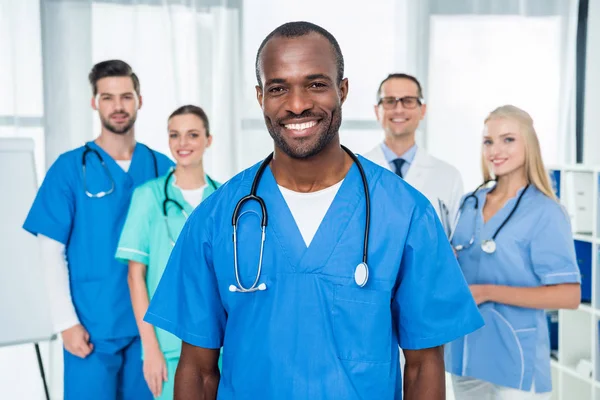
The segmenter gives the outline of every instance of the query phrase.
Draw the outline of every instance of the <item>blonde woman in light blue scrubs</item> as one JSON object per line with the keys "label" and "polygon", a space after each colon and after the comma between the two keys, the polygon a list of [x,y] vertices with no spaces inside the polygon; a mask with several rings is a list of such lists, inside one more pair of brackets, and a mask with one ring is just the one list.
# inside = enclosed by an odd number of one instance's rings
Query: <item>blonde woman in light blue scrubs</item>
{"label": "blonde woman in light blue scrubs", "polygon": [[212,139],[209,129],[209,122],[205,113],[201,108],[188,104],[174,111],[168,120],[169,146],[177,164],[168,174],[148,182],[135,190],[116,254],[117,259],[129,265],[128,281],[132,303],[142,342],[144,378],[155,398],[164,399],[173,399],[174,379],[181,349],[181,340],[170,333],[144,322],[143,318],[165,268],[174,244],[187,218],[198,205],[218,188],[219,184],[214,181],[204,172],[203,157],[205,150],[211,145]]}
{"label": "blonde woman in light blue scrubs", "polygon": [[482,152],[483,179],[490,182],[462,199],[458,222],[451,240],[461,268],[485,322],[484,327],[453,342],[446,347],[446,368],[451,374],[456,400],[534,400],[551,399],[551,381],[549,337],[545,309],[576,309],[580,302],[580,275],[576,261],[569,218],[553,193],[541,156],[540,148],[532,119],[525,111],[513,106],[503,106],[493,111],[486,120],[484,126]]}

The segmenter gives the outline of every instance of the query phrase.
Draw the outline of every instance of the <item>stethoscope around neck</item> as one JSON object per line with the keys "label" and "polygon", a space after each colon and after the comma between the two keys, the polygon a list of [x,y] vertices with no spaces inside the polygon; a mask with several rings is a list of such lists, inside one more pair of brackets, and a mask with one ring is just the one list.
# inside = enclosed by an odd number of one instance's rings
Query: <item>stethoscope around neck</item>
{"label": "stethoscope around neck", "polygon": [[[262,270],[264,246],[268,221],[268,212],[264,201],[261,197],[257,195],[257,188],[265,169],[273,159],[273,153],[271,153],[260,165],[252,183],[251,189],[250,193],[239,200],[234,209],[232,216],[234,259],[234,267],[236,283],[229,286],[229,291],[234,292],[249,293],[257,291],[263,291],[268,288],[264,282],[259,284]],[[250,287],[244,287],[240,280],[239,271],[237,247],[237,230],[239,219],[243,213],[240,213],[242,206],[249,201],[255,201],[259,203],[261,210],[261,239],[259,259],[256,276],[254,281]],[[342,145],[342,149],[350,156],[358,168],[361,176],[365,199],[366,216],[364,233],[362,262],[355,267],[354,279],[356,284],[360,287],[364,287],[368,280],[369,274],[369,270],[367,262],[368,254],[368,243],[370,224],[370,199],[367,179],[363,168],[358,159],[349,149]]]}
{"label": "stethoscope around neck", "polygon": [[[164,199],[162,203],[162,210],[167,232],[171,245],[174,246],[175,244],[175,239],[170,228],[168,221],[168,207],[169,203],[173,205],[178,208],[180,212],[184,217],[187,221],[188,215],[183,206],[179,202],[174,199],[170,198],[168,192],[168,186],[171,178],[175,172],[175,168],[170,171],[165,180],[164,187]],[[207,175],[205,175],[207,179],[209,185],[216,191],[217,187],[214,181]]]}
{"label": "stethoscope around neck", "polygon": [[[470,240],[465,244],[453,245],[454,250],[458,252],[469,248],[474,243],[477,224],[477,214],[479,207],[479,201],[477,194],[480,189],[493,181],[491,179],[480,184],[474,191],[463,199],[456,217],[455,228],[452,232],[449,238],[450,243],[452,243],[457,223],[462,215],[462,212],[467,201],[473,198],[474,204],[473,228]],[[496,230],[490,239],[486,239],[481,242],[481,250],[488,254],[494,254],[497,248],[496,238],[502,229],[507,223],[516,211],[525,193],[530,185],[528,183],[520,194],[514,206],[509,214],[502,223]]]}
{"label": "stethoscope around neck", "polygon": [[[115,189],[115,181],[100,152],[86,144],[85,144],[81,162],[82,166],[82,176],[84,191],[89,198],[102,198],[113,193]],[[87,157],[89,153],[94,154],[98,159],[112,186],[106,191],[100,191],[96,193],[92,193],[88,190],[87,183]],[[158,178],[158,165],[157,158],[153,150],[146,146],[138,142],[136,145],[141,145],[149,151],[152,157],[155,178]]]}

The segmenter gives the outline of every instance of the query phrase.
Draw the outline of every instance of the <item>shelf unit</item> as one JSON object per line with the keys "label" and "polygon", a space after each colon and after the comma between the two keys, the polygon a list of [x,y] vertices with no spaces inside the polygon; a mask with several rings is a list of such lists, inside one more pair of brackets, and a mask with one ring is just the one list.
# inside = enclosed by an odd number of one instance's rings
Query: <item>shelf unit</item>
{"label": "shelf unit", "polygon": [[[553,388],[552,400],[600,400],[600,274],[597,266],[600,247],[599,203],[600,179],[600,167],[594,168],[578,165],[554,166],[549,168],[555,192],[568,212],[571,222],[576,253],[582,277],[582,302],[577,310],[558,310],[558,342],[551,340],[559,348],[552,351],[553,357],[551,364]],[[556,312],[549,311],[549,315],[554,315],[553,322],[556,318]]]}

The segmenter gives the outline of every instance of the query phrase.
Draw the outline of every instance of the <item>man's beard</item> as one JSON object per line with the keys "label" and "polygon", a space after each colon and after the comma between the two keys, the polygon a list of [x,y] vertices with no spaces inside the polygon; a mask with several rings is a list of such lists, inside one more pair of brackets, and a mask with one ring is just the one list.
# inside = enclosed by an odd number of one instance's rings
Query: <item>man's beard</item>
{"label": "man's beard", "polygon": [[[106,129],[113,133],[121,135],[126,134],[132,128],[135,123],[137,115],[135,113],[129,120],[127,124],[120,128],[113,125],[109,122],[110,120],[110,116],[109,119],[105,119],[102,117],[100,118],[103,126]],[[129,116],[129,114],[126,115]]]}
{"label": "man's beard", "polygon": [[277,147],[290,157],[296,159],[306,159],[314,156],[320,153],[335,137],[338,134],[342,119],[341,105],[332,111],[331,117],[320,115],[307,111],[291,118],[303,118],[314,117],[320,119],[319,125],[327,126],[327,130],[320,134],[316,142],[312,144],[307,142],[313,138],[294,139],[292,143],[297,145],[294,147],[287,142],[282,134],[281,121],[285,119],[289,123],[293,123],[293,120],[288,117],[280,119],[273,124],[270,119],[265,116],[265,120],[266,126]]}

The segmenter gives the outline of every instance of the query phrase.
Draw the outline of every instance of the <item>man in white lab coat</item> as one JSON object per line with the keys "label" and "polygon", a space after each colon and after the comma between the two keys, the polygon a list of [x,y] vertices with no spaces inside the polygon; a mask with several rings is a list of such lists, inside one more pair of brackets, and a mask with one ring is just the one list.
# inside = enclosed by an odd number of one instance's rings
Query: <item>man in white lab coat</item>
{"label": "man in white lab coat", "polygon": [[452,223],[458,210],[460,198],[464,194],[462,178],[458,170],[449,164],[430,155],[423,149],[416,145],[415,134],[420,122],[426,114],[426,105],[423,98],[421,85],[415,77],[405,74],[390,74],[380,85],[377,94],[377,103],[374,108],[377,118],[385,133],[384,141],[363,156],[394,172],[427,197],[435,208],[448,234]]}

